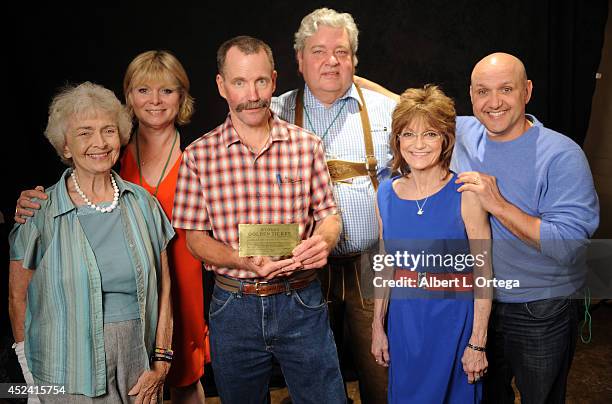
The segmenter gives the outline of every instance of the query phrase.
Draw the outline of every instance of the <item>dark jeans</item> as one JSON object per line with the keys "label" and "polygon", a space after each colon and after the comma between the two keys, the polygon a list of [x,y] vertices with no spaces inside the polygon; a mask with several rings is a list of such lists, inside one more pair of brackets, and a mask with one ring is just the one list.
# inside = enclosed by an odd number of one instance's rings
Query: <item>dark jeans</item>
{"label": "dark jeans", "polygon": [[262,297],[228,292],[215,286],[211,301],[209,323],[212,364],[217,388],[223,404],[244,403],[266,403],[273,356],[279,362],[294,404],[306,403],[321,404],[346,403],[336,350],[329,323],[326,304],[322,297],[320,283],[316,279],[304,289]]}
{"label": "dark jeans", "polygon": [[514,394],[511,384],[513,376],[523,404],[546,403],[565,403],[567,378],[576,346],[578,323],[578,300],[558,298],[542,300],[525,303],[494,303],[491,315],[488,337],[487,354],[489,365],[489,372],[485,380],[485,403],[514,403]]}

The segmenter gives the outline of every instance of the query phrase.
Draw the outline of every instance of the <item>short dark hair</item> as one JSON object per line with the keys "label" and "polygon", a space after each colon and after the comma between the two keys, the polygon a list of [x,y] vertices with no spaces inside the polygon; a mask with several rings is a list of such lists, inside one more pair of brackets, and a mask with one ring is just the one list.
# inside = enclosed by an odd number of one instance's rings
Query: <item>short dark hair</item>
{"label": "short dark hair", "polygon": [[243,53],[247,55],[255,54],[263,49],[267,56],[273,71],[274,67],[274,61],[272,51],[269,45],[259,39],[249,36],[242,35],[230,39],[226,41],[218,48],[217,55],[217,61],[218,73],[222,75],[224,70],[226,57],[228,52],[232,47],[236,47]]}

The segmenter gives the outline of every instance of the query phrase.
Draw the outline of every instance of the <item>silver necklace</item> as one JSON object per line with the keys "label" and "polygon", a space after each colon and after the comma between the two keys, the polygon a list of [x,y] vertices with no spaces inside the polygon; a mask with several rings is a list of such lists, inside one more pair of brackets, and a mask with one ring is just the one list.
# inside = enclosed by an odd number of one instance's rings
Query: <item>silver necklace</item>
{"label": "silver necklace", "polygon": [[[418,200],[415,200],[418,210],[417,211],[417,215],[421,216],[422,215],[424,214],[424,210],[423,210],[428,200],[429,196],[427,196],[424,201],[422,205],[420,205]],[[408,173],[404,176],[408,179],[410,178]],[[416,188],[416,184],[415,182],[415,186]]]}
{"label": "silver necklace", "polygon": [[74,170],[71,173],[71,177],[73,181],[76,191],[89,207],[103,213],[107,213],[113,211],[118,205],[119,190],[115,180],[111,172],[110,177],[114,193],[113,197],[113,201],[109,207],[102,208],[94,204],[89,200],[81,189],[79,185],[77,180],[77,176]]}
{"label": "silver necklace", "polygon": [[423,215],[424,212],[423,209],[424,208],[426,203],[427,203],[428,197],[426,197],[425,200],[422,205],[420,205],[418,200],[415,200],[416,203],[418,208],[417,215]]}

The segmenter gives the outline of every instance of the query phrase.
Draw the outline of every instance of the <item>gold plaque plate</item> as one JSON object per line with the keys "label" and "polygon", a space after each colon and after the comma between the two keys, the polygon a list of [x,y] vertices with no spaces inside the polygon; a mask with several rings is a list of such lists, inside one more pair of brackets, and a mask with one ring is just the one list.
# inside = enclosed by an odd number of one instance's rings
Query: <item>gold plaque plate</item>
{"label": "gold plaque plate", "polygon": [[297,246],[300,240],[299,233],[299,226],[296,222],[291,224],[239,224],[239,257],[258,256],[270,256],[274,257],[291,255],[292,250]]}

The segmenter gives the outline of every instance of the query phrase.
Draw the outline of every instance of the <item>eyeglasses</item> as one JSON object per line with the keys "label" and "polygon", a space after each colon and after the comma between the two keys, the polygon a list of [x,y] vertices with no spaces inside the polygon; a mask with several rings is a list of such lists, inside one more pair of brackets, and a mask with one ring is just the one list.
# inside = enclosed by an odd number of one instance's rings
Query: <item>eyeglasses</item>
{"label": "eyeglasses", "polygon": [[441,139],[442,135],[434,131],[428,131],[418,134],[408,131],[400,133],[398,133],[397,136],[400,140],[403,139],[408,142],[415,142],[419,136],[420,136],[423,141],[427,143],[434,143]]}

